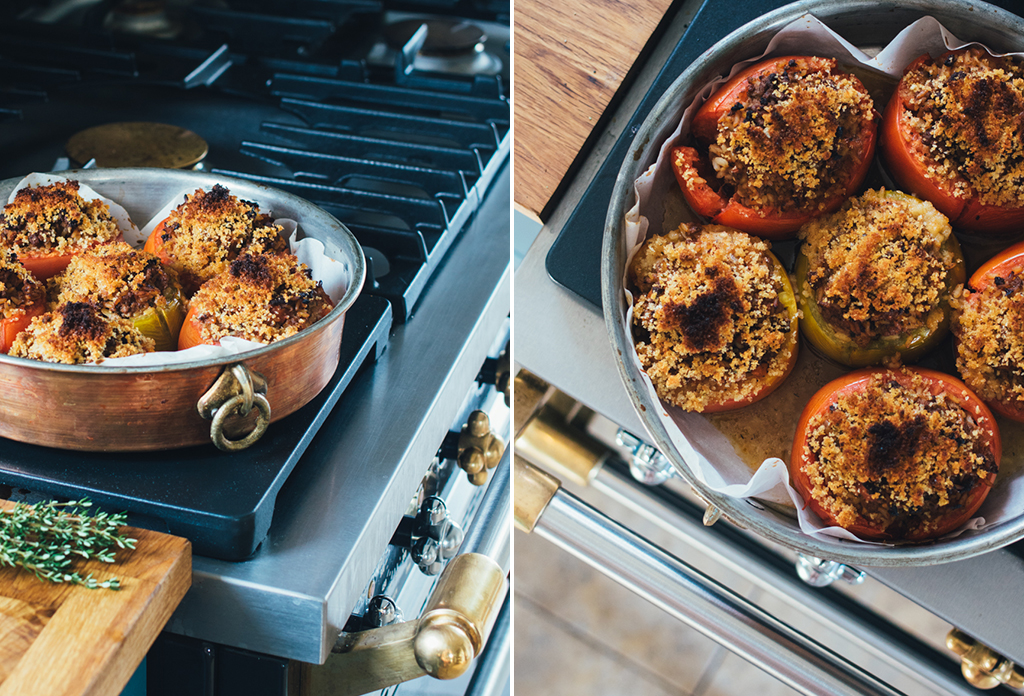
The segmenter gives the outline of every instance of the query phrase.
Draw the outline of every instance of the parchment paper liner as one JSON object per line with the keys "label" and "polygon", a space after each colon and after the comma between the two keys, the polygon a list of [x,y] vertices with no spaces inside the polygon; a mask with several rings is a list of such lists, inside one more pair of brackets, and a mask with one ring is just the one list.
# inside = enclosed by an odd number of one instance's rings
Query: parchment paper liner
{"label": "parchment paper liner", "polygon": [[[962,42],[932,17],[925,17],[908,26],[873,58],[843,39],[809,13],[781,29],[761,55],[736,64],[726,77],[719,78],[704,86],[690,105],[680,104],[678,114],[666,120],[665,132],[674,123],[674,131],[661,133],[655,142],[662,142],[656,159],[635,182],[636,203],[625,215],[627,270],[634,254],[647,236],[648,229],[667,231],[686,221],[698,221],[694,214],[670,202],[668,193],[677,187],[668,152],[674,147],[685,143],[693,115],[718,86],[749,65],[766,58],[785,55],[816,55],[836,58],[841,67],[858,66],[896,81],[909,63],[926,52],[936,57],[947,51],[970,45],[980,46],[991,54],[1024,58],[1024,53],[999,54],[976,42]],[[662,403],[664,409],[658,413],[676,449],[694,476],[710,489],[725,496],[757,499],[794,508],[803,534],[833,537],[871,545],[840,527],[827,527],[817,515],[805,508],[803,499],[790,485],[786,462],[774,457],[764,460],[751,477],[750,467],[739,458],[730,440],[705,417]],[[1024,511],[1024,477],[1006,475],[1006,452],[994,487],[976,517],[948,537],[1019,517]],[[651,381],[643,371],[635,352],[630,355],[653,400],[660,401]],[[627,335],[631,337],[632,309],[622,317]],[[631,309],[633,302],[624,269],[623,286]],[[880,113],[886,105],[875,103]]]}
{"label": "parchment paper liner", "polygon": [[[300,226],[296,221],[284,218],[275,220],[276,224],[282,225],[292,253],[311,270],[313,279],[322,281],[324,290],[335,304],[343,297],[351,281],[352,272],[347,261],[332,258],[327,255],[323,243],[311,237],[300,238]],[[98,365],[112,367],[135,367],[179,364],[212,358],[220,358],[244,353],[264,346],[265,344],[230,336],[223,338],[217,346],[203,345],[195,346],[186,350],[155,352],[105,360]],[[168,192],[168,204],[153,216],[140,230],[130,218],[127,212],[119,203],[99,194],[83,182],[79,182],[79,193],[86,200],[101,200],[108,204],[111,214],[117,221],[126,241],[135,248],[141,248],[154,228],[185,200],[185,195],[195,192],[195,187]],[[32,173],[25,177],[11,193],[8,202],[12,201],[19,190],[25,187],[47,185],[70,178],[50,173]],[[273,212],[261,208],[260,212],[269,214]]]}

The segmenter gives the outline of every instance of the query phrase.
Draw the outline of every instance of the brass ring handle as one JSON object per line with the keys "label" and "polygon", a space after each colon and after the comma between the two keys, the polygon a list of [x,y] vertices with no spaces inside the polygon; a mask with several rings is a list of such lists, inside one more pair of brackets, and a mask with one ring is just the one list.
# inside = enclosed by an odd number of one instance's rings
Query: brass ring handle
{"label": "brass ring handle", "polygon": [[[197,403],[197,410],[204,419],[212,420],[210,434],[213,444],[221,450],[230,452],[245,449],[257,441],[266,431],[271,419],[271,408],[266,396],[268,385],[266,379],[258,373],[250,370],[242,363],[234,363],[223,370],[215,382]],[[225,430],[226,419],[232,415],[247,416],[252,410],[254,405],[258,411],[255,427],[246,435],[238,439],[230,439]]]}
{"label": "brass ring handle", "polygon": [[235,440],[229,439],[224,432],[224,422],[229,415],[248,415],[244,407],[246,399],[245,395],[240,394],[231,398],[216,410],[211,425],[211,439],[216,447],[224,451],[238,451],[247,448],[260,439],[266,431],[271,419],[271,408],[268,400],[262,394],[256,393],[251,396],[252,404],[256,406],[258,412],[256,424],[253,430],[241,439]]}

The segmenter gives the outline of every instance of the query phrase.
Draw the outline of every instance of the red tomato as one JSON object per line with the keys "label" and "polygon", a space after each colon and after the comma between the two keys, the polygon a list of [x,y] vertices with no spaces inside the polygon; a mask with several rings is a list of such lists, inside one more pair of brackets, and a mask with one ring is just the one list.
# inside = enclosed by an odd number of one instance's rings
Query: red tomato
{"label": "red tomato", "polygon": [[[966,184],[965,180],[958,175],[953,183],[926,176],[931,161],[921,140],[921,134],[910,128],[906,98],[905,80],[901,80],[885,109],[880,137],[881,153],[892,177],[900,188],[931,202],[941,212],[949,218],[952,225],[970,231],[995,233],[1018,232],[1024,225],[1024,206],[996,206],[981,203],[976,193],[964,198],[954,195],[952,186],[957,183]],[[904,71],[904,77],[932,59],[926,54],[913,61]],[[947,56],[963,51],[952,51],[937,59],[942,62]]]}
{"label": "red tomato", "polygon": [[[63,272],[74,256],[89,250],[78,250],[62,254],[47,252],[19,254],[18,259],[24,266],[31,273],[40,281],[44,281]],[[119,234],[116,238],[104,244],[115,244],[124,242],[123,234]]]}
{"label": "red tomato", "polygon": [[152,232],[147,239],[143,248],[146,252],[151,253],[159,257],[162,263],[168,264],[172,261],[164,248],[164,242],[162,238],[164,231],[164,223],[162,220]]}
{"label": "red tomato", "polygon": [[[827,409],[844,395],[865,389],[874,375],[883,374],[903,384],[909,383],[913,372],[929,380],[931,393],[946,395],[973,415],[982,432],[983,441],[992,454],[997,467],[1001,458],[1001,439],[992,413],[980,399],[958,379],[944,373],[914,366],[903,371],[868,368],[853,371],[827,384],[810,399],[799,419],[790,461],[791,483],[804,499],[806,505],[828,524],[839,526],[835,516],[810,494],[811,486],[809,477],[804,468],[814,457],[808,443],[810,419]],[[920,527],[901,537],[902,541],[920,541],[941,536],[958,528],[973,516],[988,494],[995,479],[995,474],[988,474],[984,479],[980,477],[961,505],[951,508],[928,525]],[[862,539],[873,540],[884,540],[893,538],[887,531],[863,518],[859,518],[855,523],[845,528]]]}
{"label": "red tomato", "polygon": [[195,317],[194,311],[191,307],[187,313],[178,336],[178,350],[184,350],[199,345],[207,343],[214,345],[218,343],[217,341],[211,342],[204,341],[201,331],[202,327],[201,323]]}
{"label": "red tomato", "polygon": [[29,325],[34,317],[46,313],[45,301],[41,301],[20,312],[15,313],[12,317],[0,319],[0,353],[7,354],[11,347],[16,336]]}
{"label": "red tomato", "polygon": [[[784,212],[776,208],[750,208],[732,197],[727,200],[721,192],[716,175],[697,149],[690,147],[675,148],[672,152],[673,169],[686,199],[695,212],[715,223],[729,226],[769,239],[790,238],[806,221],[837,210],[845,199],[861,185],[872,163],[877,129],[876,113],[852,144],[853,151],[850,168],[843,186],[844,191],[809,211],[797,209]],[[750,78],[784,71],[791,60],[805,61],[818,72],[839,73],[828,59],[813,57],[785,56],[761,62],[738,73],[701,106],[691,123],[691,131],[703,150],[716,140],[719,120],[735,103],[745,101]],[[854,77],[855,82],[866,95],[867,91]]]}
{"label": "red tomato", "polygon": [[[971,290],[979,291],[992,286],[996,277],[1007,277],[1012,271],[1017,270],[1019,274],[1024,268],[1024,241],[1004,250],[982,265],[971,277],[967,285]],[[1016,401],[986,401],[987,405],[994,411],[1012,420],[1024,423],[1024,403]],[[978,297],[973,295],[965,301],[971,302],[973,297]]]}

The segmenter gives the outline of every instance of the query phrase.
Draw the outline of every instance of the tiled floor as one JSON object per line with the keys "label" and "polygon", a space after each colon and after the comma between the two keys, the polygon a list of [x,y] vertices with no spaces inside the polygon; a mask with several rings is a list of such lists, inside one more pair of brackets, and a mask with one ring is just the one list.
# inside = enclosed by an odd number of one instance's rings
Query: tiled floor
{"label": "tiled floor", "polygon": [[[515,532],[514,613],[514,675],[516,696],[576,695],[604,696],[673,694],[683,696],[788,696],[796,692],[663,612],[540,537]],[[835,635],[817,619],[761,589],[753,583],[597,491],[568,486],[581,498],[792,625],[911,696],[945,694],[877,659],[861,647]],[[857,598],[939,647],[950,626],[870,578],[865,584],[850,590]]]}

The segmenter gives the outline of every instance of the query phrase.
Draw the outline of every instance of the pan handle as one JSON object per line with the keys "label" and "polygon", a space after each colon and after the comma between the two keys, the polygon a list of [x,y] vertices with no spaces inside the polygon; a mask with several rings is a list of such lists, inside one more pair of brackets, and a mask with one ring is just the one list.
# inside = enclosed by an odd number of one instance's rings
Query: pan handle
{"label": "pan handle", "polygon": [[[266,395],[268,387],[266,379],[258,373],[250,370],[242,363],[235,363],[226,367],[212,386],[198,401],[197,410],[203,418],[212,421],[210,434],[213,444],[221,450],[231,452],[245,449],[260,439],[266,431],[271,419],[271,407]],[[236,434],[230,430],[228,419],[234,416],[247,417],[255,406],[256,410],[255,426],[243,437],[234,439]]]}

